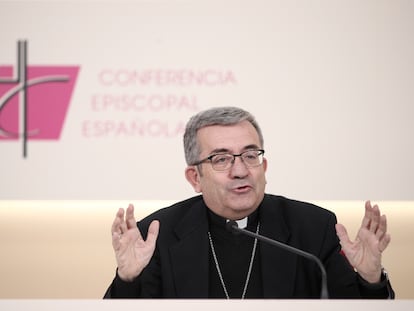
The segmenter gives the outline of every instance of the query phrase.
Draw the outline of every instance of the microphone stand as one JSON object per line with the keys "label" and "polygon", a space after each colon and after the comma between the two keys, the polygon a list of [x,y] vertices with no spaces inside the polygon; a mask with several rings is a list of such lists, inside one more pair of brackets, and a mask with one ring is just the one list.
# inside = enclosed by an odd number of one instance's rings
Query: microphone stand
{"label": "microphone stand", "polygon": [[226,224],[227,229],[232,232],[238,232],[249,236],[270,244],[277,247],[281,248],[293,253],[311,260],[315,262],[318,266],[321,272],[321,290],[320,299],[329,299],[329,296],[327,286],[327,276],[326,271],[322,263],[319,258],[312,254],[291,246],[272,239],[266,237],[244,229],[238,227],[238,224],[234,221],[228,220]]}

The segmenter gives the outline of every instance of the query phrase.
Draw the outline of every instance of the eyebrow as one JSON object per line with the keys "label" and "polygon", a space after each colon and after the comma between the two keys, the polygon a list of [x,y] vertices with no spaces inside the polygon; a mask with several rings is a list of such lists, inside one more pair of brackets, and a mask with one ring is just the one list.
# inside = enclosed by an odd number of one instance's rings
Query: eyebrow
{"label": "eyebrow", "polygon": [[[209,153],[210,155],[213,154],[230,153],[230,150],[225,148],[218,148],[213,150]],[[260,147],[255,144],[245,146],[242,150],[242,152],[253,149],[259,149]]]}

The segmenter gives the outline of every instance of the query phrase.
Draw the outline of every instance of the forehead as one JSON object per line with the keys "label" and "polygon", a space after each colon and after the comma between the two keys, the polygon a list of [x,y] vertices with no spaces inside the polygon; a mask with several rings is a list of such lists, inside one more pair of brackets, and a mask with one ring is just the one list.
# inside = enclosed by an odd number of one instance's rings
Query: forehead
{"label": "forehead", "polygon": [[254,146],[260,149],[260,141],[258,133],[251,123],[247,121],[243,121],[233,125],[214,125],[201,128],[197,133],[197,138],[202,154],[208,154],[216,150],[227,150],[233,152],[239,152],[247,148],[251,148]]}

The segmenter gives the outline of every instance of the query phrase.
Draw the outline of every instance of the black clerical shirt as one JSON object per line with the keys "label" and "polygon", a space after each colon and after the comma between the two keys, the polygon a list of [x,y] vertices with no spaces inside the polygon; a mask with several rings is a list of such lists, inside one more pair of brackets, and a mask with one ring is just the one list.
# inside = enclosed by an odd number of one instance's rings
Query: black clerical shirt
{"label": "black clerical shirt", "polygon": [[[254,238],[239,234],[232,233],[226,230],[226,220],[209,210],[209,228],[219,267],[221,271],[224,283],[228,292],[229,298],[241,299],[247,277],[254,244]],[[252,269],[245,294],[245,298],[263,298],[260,258],[260,243],[257,243],[253,261]],[[222,285],[213,255],[211,247],[210,246],[209,259],[209,298],[226,298],[225,292]],[[255,233],[259,220],[258,209],[253,214],[249,216],[246,229]]]}

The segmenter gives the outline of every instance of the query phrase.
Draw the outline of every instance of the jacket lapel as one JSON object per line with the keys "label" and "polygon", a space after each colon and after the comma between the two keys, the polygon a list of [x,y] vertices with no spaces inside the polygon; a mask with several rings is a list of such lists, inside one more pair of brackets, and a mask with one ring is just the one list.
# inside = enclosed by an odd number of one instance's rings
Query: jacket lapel
{"label": "jacket lapel", "polygon": [[208,298],[209,286],[208,280],[209,266],[209,256],[207,232],[208,230],[208,224],[206,212],[206,208],[202,200],[189,208],[189,210],[175,230],[178,242],[170,247],[171,264],[173,272],[173,277],[175,284],[177,297],[190,298]]}
{"label": "jacket lapel", "polygon": [[[205,203],[201,200],[191,207],[175,230],[178,242],[170,247],[171,264],[177,297],[188,298],[208,298],[209,288],[209,253],[207,232],[208,224]],[[281,298],[292,297],[294,290],[294,283],[296,271],[297,256],[275,246],[262,242],[260,242],[260,251],[264,298]],[[261,207],[260,216],[261,228],[259,233],[267,237],[288,244],[290,234],[284,218],[283,209],[277,202],[266,195]]]}
{"label": "jacket lapel", "polygon": [[[285,250],[263,242],[260,245],[262,270],[263,288],[264,298],[279,298],[292,297],[294,289],[294,284],[296,269],[297,256]],[[287,243],[290,235],[288,228],[285,222],[283,212],[281,207],[277,202],[266,196],[261,206],[260,217],[261,227],[260,234],[283,243]]]}

